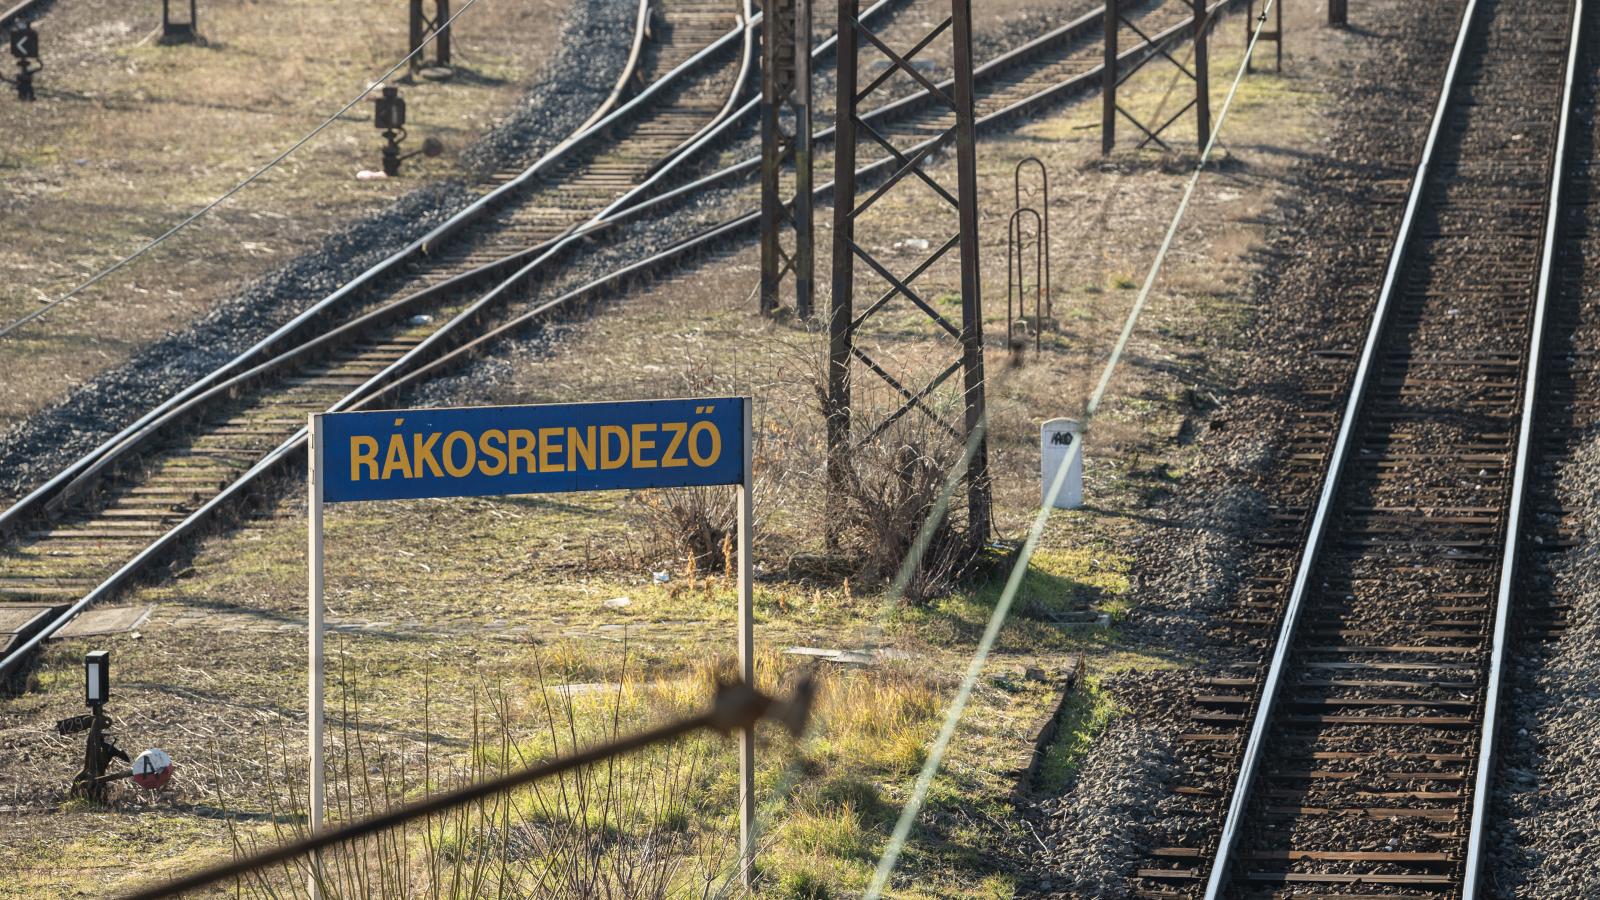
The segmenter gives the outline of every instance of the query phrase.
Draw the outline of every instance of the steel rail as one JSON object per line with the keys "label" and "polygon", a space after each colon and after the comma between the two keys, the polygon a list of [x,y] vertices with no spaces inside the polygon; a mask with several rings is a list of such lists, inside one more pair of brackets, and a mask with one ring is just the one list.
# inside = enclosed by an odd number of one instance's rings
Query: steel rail
{"label": "steel rail", "polygon": [[[102,455],[97,461],[83,469],[44,503],[45,512],[58,511],[90,490],[95,481],[130,453],[154,440],[165,426],[172,425],[215,400],[226,398],[286,365],[312,356],[316,351],[337,346],[339,338],[354,336],[367,328],[395,320],[411,308],[504,270],[522,255],[518,253],[473,268],[341,324],[195,396],[161,415]],[[745,0],[743,14],[746,22],[741,67],[722,110],[700,134],[728,118],[744,88],[753,56],[752,34],[760,14],[752,15],[749,0]],[[561,243],[578,229],[576,225],[563,234],[528,249],[539,254],[542,263],[569,245]],[[664,160],[676,160],[697,138],[688,139],[663,155]],[[630,189],[619,199],[625,200],[647,189],[654,179]],[[604,216],[610,205],[584,224],[592,224]],[[590,121],[604,115],[604,103]],[[652,0],[641,0],[641,11],[646,10]],[[875,9],[886,6],[895,0],[882,0]],[[5,534],[4,519],[0,517],[0,534]],[[645,19],[642,11],[638,28],[644,28]]]}
{"label": "steel rail", "polygon": [[634,36],[629,55],[611,92],[589,117],[574,130],[574,134],[582,134],[607,115],[621,99],[630,83],[636,76],[649,30],[649,23],[653,0],[639,0],[636,18]]}
{"label": "steel rail", "polygon": [[1477,14],[1478,0],[1467,1],[1424,147],[1412,181],[1401,224],[1394,244],[1324,478],[1323,484],[1254,716],[1205,890],[1205,900],[1220,900],[1231,869],[1231,854],[1245,818],[1255,772],[1265,744],[1266,730],[1282,679],[1310,577],[1318,555],[1355,426],[1368,389],[1368,379],[1388,319],[1390,307],[1445,118],[1454,89],[1463,54]]}
{"label": "steel rail", "polygon": [[[1100,29],[1104,12],[1103,6],[998,56],[974,69],[974,80],[994,74],[1062,44],[1096,32]],[[624,214],[642,212],[647,208],[759,171],[760,156],[754,156],[702,177],[656,198],[636,204],[624,202],[620,199],[612,204],[610,211]],[[863,121],[872,122],[905,112],[931,101],[925,91],[919,91],[877,107],[862,116]],[[1119,64],[1156,51],[1148,45],[1137,45],[1119,56]],[[824,144],[834,136],[835,128],[829,127],[818,131],[814,136],[814,144]],[[748,102],[738,113],[739,119],[756,113],[759,107],[759,97]],[[838,39],[834,34],[815,49],[813,57],[818,58],[822,51],[831,49]],[[691,148],[664,168],[662,174],[679,164],[700,148]],[[881,1],[862,13],[860,17],[864,22],[886,4]],[[946,79],[936,85],[942,90],[949,90],[954,84],[953,79]],[[1239,0],[1225,0],[1220,6],[1232,4]]]}
{"label": "steel rail", "polygon": [[[0,513],[0,536],[9,532],[23,517],[83,472],[85,468],[179,406],[210,388],[222,379],[279,346],[334,307],[422,252],[429,237],[438,234],[437,228],[369,268],[229,360],[191,383],[79,458]],[[708,46],[659,78],[652,87],[603,117],[599,123],[569,136],[526,169],[516,181],[523,183],[551,169],[574,149],[599,138],[605,129],[641,107],[664,86],[677,82],[710,56]],[[487,207],[474,204],[453,215],[445,225],[455,222],[465,224],[483,214]],[[490,193],[504,196],[511,181]],[[717,40],[719,44],[735,35],[734,31]],[[638,59],[630,59],[630,64],[637,66]]]}
{"label": "steel rail", "polygon": [[[414,384],[450,365],[461,362],[494,341],[538,322],[557,310],[576,304],[624,279],[678,258],[758,222],[759,212],[748,212],[676,243],[639,262],[631,264],[548,301],[457,348],[416,370],[406,373],[371,397],[363,397],[353,408],[363,408],[378,396],[408,384]],[[992,128],[1020,112],[1035,109],[1043,103],[1061,99],[1070,89],[1094,86],[1103,69],[1103,63],[976,120],[977,127]],[[1133,48],[1119,57],[1119,65],[1141,52],[1156,52],[1156,45],[1177,39],[1193,28],[1190,22],[1180,22],[1153,36],[1148,45]],[[892,169],[899,162],[893,157],[885,157],[857,169],[857,178],[864,181]],[[912,157],[947,140],[943,136],[928,139],[901,151],[905,157]],[[830,196],[834,183],[830,181],[814,189],[814,199],[823,200]],[[635,215],[657,202],[653,201],[601,224],[610,224]],[[1223,0],[1213,6],[1213,10],[1223,9],[1237,0]],[[507,289],[518,276],[514,276],[495,290]],[[373,383],[385,379],[387,371],[373,376]],[[565,240],[575,240],[586,233],[578,232]],[[364,391],[364,387],[352,392],[352,396]]]}
{"label": "steel rail", "polygon": [[1556,137],[1541,262],[1523,394],[1523,400],[1497,594],[1490,661],[1464,867],[1463,900],[1476,900],[1484,856],[1483,848],[1494,769],[1494,750],[1518,551],[1521,541],[1521,517],[1532,454],[1533,429],[1540,371],[1542,367],[1547,310],[1560,225],[1562,186],[1565,176],[1567,148],[1584,15],[1584,0],[1575,0],[1561,107]]}
{"label": "steel rail", "polygon": [[[722,186],[759,171],[760,157],[751,157],[663,193],[630,205],[620,199],[612,204],[614,211],[603,221],[584,226],[573,233],[574,237],[588,236],[665,207],[709,188]],[[974,81],[994,75],[1035,55],[1096,32],[1101,25],[1104,7],[1002,54],[975,68]],[[1007,117],[1027,114],[1084,89],[1078,78],[1072,78],[1035,93],[984,117],[982,121],[992,125]],[[1119,68],[1152,54],[1185,37],[1192,23],[1179,23],[1152,36],[1151,42],[1135,45],[1120,53],[1118,59]],[[874,123],[894,113],[907,111],[927,99],[921,94],[914,94],[873,109],[860,118]],[[1242,0],[1221,0],[1209,7],[1212,14],[1238,4]],[[820,143],[834,135],[834,128],[818,131],[814,141]],[[529,258],[534,251],[525,251],[506,258],[506,262]],[[755,110],[757,101],[752,101],[739,115]],[[953,80],[946,80],[938,85],[943,91],[953,85]],[[863,20],[880,6],[881,2],[861,15]],[[1096,65],[1091,71],[1097,74],[1103,70],[1103,65]],[[830,48],[835,38],[831,38],[823,45]],[[695,152],[691,147],[683,156]]]}
{"label": "steel rail", "polygon": [[[622,106],[608,114],[586,131],[568,139],[545,155],[554,163],[567,157],[580,143],[593,139],[641,108],[648,102],[672,87],[687,73],[698,68],[744,35],[745,25],[735,24],[730,30],[676,66]],[[416,242],[427,256],[437,253],[449,239],[542,174],[529,169],[479,198],[448,221],[438,226]]]}
{"label": "steel rail", "polygon": [[757,26],[762,15],[753,11],[750,0],[744,0],[741,16],[744,28],[740,67],[727,101],[715,117],[689,138],[682,142],[657,163],[657,167],[678,159],[687,148],[698,146],[708,133],[720,130],[720,126],[734,115],[755,61],[755,39]]}
{"label": "steel rail", "polygon": [[[246,378],[263,374],[260,365],[223,385],[216,380],[258,355],[272,341],[270,336],[146,414],[0,514],[0,536],[5,534],[63,490],[83,491],[93,477],[132,450],[153,440],[161,426],[171,424],[206,400],[221,396]],[[107,598],[148,564],[177,545],[226,504],[234,501],[259,475],[274,468],[284,447],[280,445],[190,514],[136,554],[47,625],[0,660],[0,679],[16,669],[30,652],[84,610]],[[505,197],[518,182],[525,182],[564,158],[574,148],[597,137],[730,44],[746,30],[741,24],[707,45],[654,82],[651,86],[581,134],[574,135],[547,153],[517,180],[501,186],[472,206],[455,215],[454,221],[486,213],[491,197]],[[378,271],[422,249],[427,235],[378,265],[318,304],[323,309],[335,298],[348,295],[356,283],[375,277]],[[446,286],[442,283],[399,301],[407,305]],[[292,325],[306,320],[309,310],[273,333],[283,335]],[[570,244],[559,239],[541,261]],[[462,275],[471,276],[499,266],[498,262]],[[437,342],[432,335],[417,348],[434,346]],[[374,313],[395,313],[396,303]],[[329,342],[315,338],[308,344],[314,348]],[[307,346],[289,351],[296,356]],[[299,440],[301,431],[287,443]]]}
{"label": "steel rail", "polygon": [[[215,495],[133,557],[0,661],[0,678],[6,677],[38,646],[83,611],[110,596],[145,567],[200,529],[201,525],[244,494],[259,479],[291,459],[306,439],[303,427]],[[748,213],[712,227],[547,302],[422,367],[429,374],[466,359],[492,341],[541,321],[555,312],[602,292],[628,277],[643,274],[679,260],[759,223],[759,213]],[[442,336],[472,321],[492,300],[516,286],[554,253],[593,232],[575,232],[545,245],[545,252],[382,371],[329,407],[329,412],[359,408],[372,401],[364,396],[369,390],[381,396],[421,378],[407,372],[410,365]],[[976,126],[990,129],[1017,114],[1099,85],[1102,63],[978,119]],[[1143,52],[1153,52],[1190,32],[1192,23],[1179,22],[1119,56],[1119,64]],[[858,169],[858,175],[870,177],[889,169],[897,160],[886,157]],[[937,136],[912,147],[904,152],[912,155],[946,140]],[[821,199],[832,192],[831,181],[815,189],[814,195]],[[606,222],[641,214],[644,207],[637,207]],[[1226,8],[1239,0],[1220,0],[1212,9]]]}
{"label": "steel rail", "polygon": [[[523,251],[469,270],[359,316],[236,375],[188,397],[184,402],[161,411],[117,436],[97,450],[98,459],[86,465],[79,465],[69,480],[53,479],[47,486],[54,486],[54,493],[47,498],[28,497],[0,516],[0,535],[23,514],[22,504],[43,500],[45,512],[57,511],[92,488],[95,480],[129,454],[153,440],[166,427],[176,423],[212,401],[228,398],[287,364],[307,358],[316,351],[337,345],[337,338],[354,335],[365,328],[391,321],[413,308],[474,281],[485,279],[535,255],[548,262],[551,253],[565,238],[578,235],[578,227]],[[621,196],[620,203],[647,191],[665,170]],[[877,13],[899,0],[881,0],[867,12]],[[607,211],[602,209],[586,226],[598,224]],[[682,146],[672,151],[674,164],[681,159]],[[831,41],[813,53],[818,56],[832,46]],[[581,230],[582,237],[592,234],[595,229]]]}
{"label": "steel rail", "polygon": [[[611,203],[598,215],[574,234],[591,233],[619,214],[636,209],[653,201],[645,199],[649,192],[677,168],[695,158],[703,151],[758,112],[761,99],[757,96],[749,100],[735,112],[705,129],[672,157],[664,160],[651,169],[646,179],[626,194]],[[668,193],[675,199],[733,179],[760,166],[758,156],[707,175]],[[904,0],[879,0],[860,14],[862,22],[876,18],[892,5]],[[837,45],[837,35],[831,35],[813,48],[811,55],[814,61],[823,59]],[[528,259],[532,251],[524,251],[505,259]],[[753,15],[753,24],[760,26],[763,14],[758,12]],[[816,139],[832,134],[832,129],[826,129]]]}
{"label": "steel rail", "polygon": [[0,339],[8,336],[134,263],[219,207],[274,169],[340,119],[439,36],[446,33],[450,25],[469,11],[479,0],[467,0],[464,4],[456,9],[437,31],[433,32],[403,57],[383,72],[357,95],[259,168],[157,236],[148,240],[131,253],[100,269],[65,293],[46,302],[41,306],[0,326]]}

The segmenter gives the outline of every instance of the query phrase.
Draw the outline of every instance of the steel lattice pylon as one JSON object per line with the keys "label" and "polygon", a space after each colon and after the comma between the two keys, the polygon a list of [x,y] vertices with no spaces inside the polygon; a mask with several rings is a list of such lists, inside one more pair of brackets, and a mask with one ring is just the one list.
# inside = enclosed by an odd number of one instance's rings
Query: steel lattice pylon
{"label": "steel lattice pylon", "polygon": [[409,59],[409,73],[414,76],[422,70],[431,67],[448,68],[451,64],[451,35],[447,24],[451,19],[449,0],[434,0],[434,15],[430,17],[424,13],[425,0],[409,0],[409,39],[408,52],[415,52],[431,35],[436,35],[433,42],[435,57],[431,62],[424,58],[425,54],[418,53]]}
{"label": "steel lattice pylon", "polygon": [[[1265,20],[1268,15],[1264,6],[1259,20],[1256,13],[1257,0],[1248,0],[1245,21],[1245,39],[1247,48],[1259,24],[1261,25],[1258,42],[1273,42],[1275,46],[1275,71],[1281,72],[1283,51],[1283,12],[1284,0],[1272,4],[1275,17],[1274,27],[1270,29],[1265,28]],[[1254,59],[1247,55],[1246,62],[1246,72],[1254,72]]]}
{"label": "steel lattice pylon", "polygon": [[[881,435],[897,420],[914,410],[931,418],[954,437],[972,443],[973,451],[967,473],[969,534],[978,542],[986,540],[990,529],[990,487],[986,452],[982,313],[979,273],[979,246],[970,0],[951,0],[951,14],[901,55],[859,21],[859,0],[840,0],[838,24],[838,79],[834,206],[832,294],[829,327],[827,410],[830,490],[839,495],[850,452]],[[867,249],[871,242],[857,240],[856,223],[884,195],[911,180],[922,182],[954,211],[957,225],[951,236],[929,241],[931,252],[902,277]],[[857,330],[899,296],[922,312],[938,334],[954,339],[952,361],[919,389],[908,387],[856,343]],[[857,114],[861,105],[897,72],[912,78],[932,101],[951,113],[951,123],[937,141],[908,156]],[[916,291],[916,280],[952,250],[959,249],[961,309],[960,325],[950,321]],[[856,363],[884,382],[900,400],[897,407],[879,422],[853,422],[852,373]],[[857,202],[857,143],[864,136],[895,160],[898,167],[864,200]],[[954,75],[949,93],[916,69],[911,60],[949,31]],[[928,398],[958,372],[962,375],[963,419],[958,428],[931,406]],[[953,142],[956,148],[957,185],[954,194],[922,167],[938,148]],[[855,264],[859,259],[889,286],[859,313],[855,308]],[[864,41],[883,55],[889,65],[863,89],[858,90],[859,55]],[[859,424],[868,425],[858,437],[852,430]]]}
{"label": "steel lattice pylon", "polygon": [[[1171,148],[1160,136],[1170,126],[1191,109],[1196,111],[1197,146],[1204,147],[1209,139],[1211,129],[1209,95],[1208,35],[1210,26],[1206,0],[1167,0],[1191,7],[1193,12],[1193,69],[1176,58],[1163,46],[1157,46],[1155,52],[1141,56],[1124,70],[1118,62],[1118,41],[1120,29],[1126,27],[1148,43],[1150,38],[1122,13],[1133,5],[1131,0],[1106,0],[1105,14],[1104,65],[1102,75],[1102,153],[1109,155],[1115,147],[1117,118],[1120,114],[1144,134],[1140,147],[1153,142],[1165,149]],[[1119,86],[1158,56],[1170,62],[1195,85],[1195,97],[1165,120],[1152,128],[1148,127],[1117,101]]]}
{"label": "steel lattice pylon", "polygon": [[[814,259],[811,54],[812,0],[763,0],[761,137],[762,141],[761,271],[760,310],[769,315],[779,309],[781,281],[791,272],[795,275],[794,312],[801,318],[811,318],[814,308]],[[796,174],[792,201],[784,203],[781,177],[784,166],[792,164]],[[781,236],[786,230],[793,233],[792,250],[785,250]],[[786,130],[785,115],[791,120]]]}

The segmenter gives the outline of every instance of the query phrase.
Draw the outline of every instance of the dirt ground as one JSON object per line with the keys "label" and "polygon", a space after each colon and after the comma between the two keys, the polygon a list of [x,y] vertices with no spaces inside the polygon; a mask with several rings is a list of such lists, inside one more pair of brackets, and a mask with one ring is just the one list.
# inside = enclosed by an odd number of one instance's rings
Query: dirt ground
{"label": "dirt ground", "polygon": [[[57,0],[36,21],[45,68],[36,78],[37,102],[0,101],[0,264],[0,323],[12,322],[138,248],[227,190],[330,116],[406,54],[407,7],[335,0],[262,3],[255,0],[207,0],[198,9],[201,43],[165,46],[159,42],[160,5],[93,0]],[[191,322],[224,298],[315,245],[338,228],[379,210],[423,182],[463,174],[457,155],[507,112],[554,50],[564,0],[481,0],[469,8],[458,2],[453,42],[455,78],[403,86],[412,150],[427,136],[444,141],[442,157],[410,159],[400,180],[356,180],[357,170],[379,168],[381,144],[368,101],[357,105],[283,164],[147,257],[0,342],[0,429],[54,401],[88,378],[119,364],[144,345]]]}
{"label": "dirt ground", "polygon": [[[1055,515],[955,742],[926,819],[904,862],[900,896],[1010,896],[1018,887],[1015,863],[1034,842],[1008,814],[1027,723],[1052,701],[1046,684],[1082,655],[1091,675],[1187,665],[1186,659],[1121,641],[1131,550],[1149,509],[1192,462],[1191,421],[1248,350],[1237,339],[1253,312],[1252,280],[1268,262],[1258,255],[1292,189],[1291,164],[1324,137],[1323,91],[1340,76],[1338,46],[1361,35],[1322,32],[1313,9],[1293,6],[1284,73],[1260,72],[1244,80],[1215,162],[1201,186],[1087,444],[1087,508]],[[414,688],[419,669],[434,672],[446,711],[429,725],[437,737],[461,739],[475,687],[498,682],[526,688],[532,650],[565,661],[571,682],[609,678],[622,644],[652,678],[667,679],[732,652],[731,583],[718,572],[697,572],[652,529],[638,497],[582,496],[342,506],[329,514],[329,601],[337,651],[359,677],[366,719],[393,743],[416,742],[422,729]],[[153,801],[128,798],[106,811],[60,806],[72,751],[47,725],[81,706],[76,662],[86,642],[58,641],[40,667],[39,689],[0,707],[0,741],[47,789],[0,783],[13,823],[0,843],[0,862],[32,896],[128,884],[107,857],[137,851],[179,867],[223,852],[216,797],[248,802],[272,776],[272,754],[303,758],[304,681],[280,673],[301,671],[304,648],[304,506],[293,496],[247,527],[206,542],[170,581],[135,592],[128,602],[155,607],[138,636],[107,637],[122,687],[117,712],[131,743],[163,743],[187,764],[182,787]],[[765,320],[755,313],[756,251],[748,246],[612,301],[600,314],[505,351],[452,382],[448,402],[528,402],[748,391],[756,397],[762,435],[757,641],[770,672],[786,668],[784,647],[888,646],[910,655],[939,702],[916,722],[928,742],[1000,591],[985,581],[915,610],[886,602],[881,585],[859,584],[807,564],[820,542],[818,378],[822,335],[798,322]],[[1193,154],[1135,151],[1127,134],[1112,160],[1099,156],[1098,104],[1091,96],[979,146],[983,277],[997,533],[1020,539],[1038,505],[1038,426],[1044,419],[1080,414],[1148,269],[1193,163]],[[1016,162],[1037,155],[1051,175],[1053,313],[1060,326],[1017,360],[1005,346],[1006,236]],[[832,892],[860,891],[916,770],[872,756],[853,762],[888,812],[870,817],[816,789],[778,815],[845,815],[860,835],[848,848],[786,838],[775,872],[815,871]],[[888,196],[857,238],[905,267],[915,260],[905,241],[946,236],[932,195],[914,188]],[[907,374],[928,370],[951,352],[915,315],[895,308],[862,341]],[[1239,61],[1244,27],[1238,15],[1224,19],[1213,47],[1214,109]],[[1147,114],[1172,105],[1170,69],[1154,66],[1125,87],[1124,103]],[[1107,710],[1087,708],[1053,761],[1055,779],[1071,771]],[[917,284],[942,309],[956,290],[953,264],[939,264]],[[819,303],[827,304],[827,253],[821,254]],[[1173,140],[1191,148],[1193,126],[1183,119]],[[857,277],[863,297],[880,288],[863,269]],[[1109,625],[1083,625],[1084,613],[1109,615]],[[934,169],[953,183],[948,157]]]}

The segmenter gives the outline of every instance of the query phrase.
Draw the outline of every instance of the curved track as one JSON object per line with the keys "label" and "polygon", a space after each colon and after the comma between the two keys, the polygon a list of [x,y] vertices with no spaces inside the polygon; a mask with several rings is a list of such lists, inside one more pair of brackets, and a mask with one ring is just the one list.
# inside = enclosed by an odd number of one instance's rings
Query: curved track
{"label": "curved track", "polygon": [[[653,157],[622,138],[575,164],[561,147],[548,156],[571,166],[558,177],[522,173],[477,206],[461,227],[443,227],[365,282],[406,272],[401,286],[363,304],[364,313],[293,344],[290,336],[310,330],[310,315],[147,417],[0,516],[9,538],[0,548],[0,600],[35,605],[41,614],[27,633],[13,634],[0,673],[14,672],[30,650],[79,611],[107,597],[199,528],[210,515],[248,496],[263,475],[287,461],[301,442],[306,412],[368,405],[469,355],[485,344],[558,308],[568,307],[631,276],[752,229],[755,214],[736,218],[663,252],[545,303],[439,358],[437,353],[483,329],[488,312],[525,286],[557,252],[574,245],[574,224],[590,236],[648,212],[658,212],[711,185],[734,183],[755,171],[751,162],[729,168],[604,217],[584,216],[607,198],[642,197],[662,159],[681,158],[734,124],[745,112],[731,113],[742,67],[732,57],[722,64],[722,91],[705,90],[717,80],[700,78],[663,96],[665,117],[618,121],[615,113],[588,133],[628,129],[656,151]],[[980,67],[979,123],[989,128],[1076,92],[1093,89],[1099,69],[1099,15],[1093,13]],[[871,114],[882,127],[913,136],[932,130],[913,96]],[[682,28],[701,27],[698,37],[714,37],[718,20],[701,3],[667,7],[691,13]],[[1187,35],[1182,23],[1155,18],[1144,24],[1163,46]],[[362,284],[354,284],[318,304],[318,313],[348,300]],[[749,50],[748,30],[732,29],[711,43],[729,51],[743,32]],[[593,187],[589,210],[572,197],[579,181]],[[675,47],[685,66],[708,58],[708,50],[689,58],[690,42]],[[1123,54],[1124,61],[1155,51],[1139,42]],[[866,177],[886,169],[887,156],[862,167]],[[657,70],[676,58],[665,48],[654,51]],[[483,283],[512,273],[480,296]],[[818,167],[826,173],[832,157],[819,154]]]}
{"label": "curved track", "polygon": [[[157,411],[0,516],[0,529],[9,538],[0,553],[0,601],[34,607],[40,615],[13,619],[11,635],[0,635],[0,653],[25,640],[63,603],[79,600],[132,572],[123,571],[198,510],[225,493],[247,471],[304,423],[306,413],[324,409],[428,337],[438,321],[470,302],[484,273],[479,264],[560,235],[630,188],[653,162],[670,156],[720,119],[739,97],[744,71],[736,48],[749,49],[748,32],[737,0],[676,0],[662,7],[653,26],[642,2],[634,53],[618,84],[637,79],[654,84],[630,105],[619,105],[620,93],[607,98],[597,123],[575,134],[528,171],[494,173],[498,187],[461,217],[462,230],[432,255],[421,253],[421,242],[339,291],[234,363],[239,369],[310,328],[318,314],[339,312],[342,303],[380,312],[326,331],[276,365],[258,366],[241,378],[221,370],[209,390]],[[436,300],[427,316],[383,315],[385,305],[420,293]],[[641,43],[645,28],[654,29],[650,43]]]}
{"label": "curved track", "polygon": [[1475,0],[1467,5],[1450,69],[1341,417],[1309,421],[1296,436],[1304,464],[1324,463],[1317,501],[1262,538],[1299,554],[1280,577],[1255,583],[1262,626],[1277,626],[1262,667],[1212,681],[1197,701],[1184,769],[1235,773],[1231,785],[1210,781],[1180,786],[1194,821],[1223,819],[1215,838],[1155,849],[1133,886],[1140,897],[1473,897],[1476,893],[1489,803],[1499,695],[1532,437],[1533,398],[1545,360],[1542,341],[1576,47],[1582,3],[1535,0]]}

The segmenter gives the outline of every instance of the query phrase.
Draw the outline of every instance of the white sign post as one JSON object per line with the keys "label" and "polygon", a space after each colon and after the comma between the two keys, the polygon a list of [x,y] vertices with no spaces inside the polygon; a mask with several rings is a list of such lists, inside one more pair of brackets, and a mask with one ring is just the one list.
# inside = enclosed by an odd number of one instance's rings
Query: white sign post
{"label": "white sign post", "polygon": [[[750,398],[710,399],[310,414],[308,431],[309,781],[311,833],[321,832],[324,822],[324,503],[430,497],[477,496],[704,485],[732,485],[737,488],[738,598],[738,666],[744,683],[754,688],[753,605],[753,416]],[[739,734],[739,861],[742,884],[752,884],[755,859],[755,742],[753,726]],[[322,858],[317,855],[309,892],[317,900]]]}
{"label": "white sign post", "polygon": [[[739,493],[737,517],[739,561],[737,579],[738,605],[738,661],[741,680],[754,689],[753,604],[753,436],[751,403],[745,403],[743,417],[743,478],[738,488]],[[753,884],[755,856],[755,735],[752,727],[743,729],[739,734],[740,830],[739,838],[741,880],[747,891]]]}
{"label": "white sign post", "polygon": [[[323,550],[324,462],[323,430],[320,426],[322,415],[311,415],[309,419],[308,442],[308,522],[309,654],[308,675],[309,681],[308,718],[310,761],[308,783],[309,805],[309,831],[314,835],[321,831],[324,821],[324,657],[323,646],[324,624],[324,554]],[[321,876],[321,856],[319,851],[313,858],[313,871],[308,889],[311,900],[317,900]]]}

